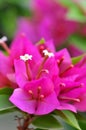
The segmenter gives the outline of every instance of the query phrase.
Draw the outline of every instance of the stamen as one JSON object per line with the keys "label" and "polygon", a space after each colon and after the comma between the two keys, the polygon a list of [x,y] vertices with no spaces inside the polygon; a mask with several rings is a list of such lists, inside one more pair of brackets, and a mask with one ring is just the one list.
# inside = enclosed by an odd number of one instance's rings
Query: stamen
{"label": "stamen", "polygon": [[65,90],[61,91],[60,95],[62,92],[63,94],[63,91],[66,93],[75,89],[77,89],[84,86],[84,83],[79,84],[81,85],[74,86],[70,88],[70,87],[65,88]]}
{"label": "stamen", "polygon": [[37,93],[40,94],[42,88],[41,87],[40,85],[37,89]]}
{"label": "stamen", "polygon": [[63,76],[65,73],[66,72],[75,66],[72,64],[65,70],[65,71],[60,74],[60,76]]}
{"label": "stamen", "polygon": [[60,83],[60,87],[65,87],[67,85],[64,83]]}
{"label": "stamen", "polygon": [[40,95],[40,100],[42,101],[44,99],[44,95]]}
{"label": "stamen", "polygon": [[46,69],[42,69],[41,72],[45,72],[45,73],[49,74],[49,71]]}
{"label": "stamen", "polygon": [[32,80],[32,76],[30,67],[29,66],[28,61],[25,62],[26,67],[26,71],[28,78],[28,80]]}
{"label": "stamen", "polygon": [[64,59],[64,55],[62,58],[57,60],[57,64],[60,66]]}
{"label": "stamen", "polygon": [[49,71],[47,69],[43,69],[39,72],[41,73],[38,73],[37,77],[36,75],[36,79],[40,78],[40,76],[44,73],[49,74]]}
{"label": "stamen", "polygon": [[53,53],[46,51],[48,50],[43,50],[43,52],[45,56],[38,70],[38,72],[36,78],[40,77],[40,74],[43,68],[45,63],[48,58],[49,57],[53,57],[55,55]]}
{"label": "stamen", "polygon": [[28,60],[32,60],[32,55],[26,54],[24,56],[20,56],[20,59],[24,61],[26,66],[26,71],[28,78],[28,80],[31,80],[32,78],[31,70],[29,66]]}
{"label": "stamen", "polygon": [[27,91],[30,93],[28,94],[33,94],[32,90]]}
{"label": "stamen", "polygon": [[4,51],[5,49],[7,53],[10,54],[10,50],[5,42],[7,41],[7,37],[5,36],[3,36],[0,40],[0,44],[4,49]]}
{"label": "stamen", "polygon": [[49,50],[43,50],[44,55],[50,57],[48,58],[53,57],[54,57],[54,54],[53,53],[48,51]]}
{"label": "stamen", "polygon": [[45,56],[43,59],[43,60],[40,66],[39,67],[38,72],[36,78],[39,78],[40,76],[40,74],[43,68],[45,63],[48,58],[48,56]]}
{"label": "stamen", "polygon": [[59,65],[60,64],[60,60],[57,60],[57,64]]}
{"label": "stamen", "polygon": [[67,97],[63,96],[62,96],[58,98],[61,98],[59,99],[65,100],[69,100],[77,102],[80,102],[80,99],[76,98]]}
{"label": "stamen", "polygon": [[74,65],[72,63],[66,71],[74,67]]}
{"label": "stamen", "polygon": [[32,91],[33,90],[29,90],[28,92],[31,96],[32,99],[34,99],[34,95]]}

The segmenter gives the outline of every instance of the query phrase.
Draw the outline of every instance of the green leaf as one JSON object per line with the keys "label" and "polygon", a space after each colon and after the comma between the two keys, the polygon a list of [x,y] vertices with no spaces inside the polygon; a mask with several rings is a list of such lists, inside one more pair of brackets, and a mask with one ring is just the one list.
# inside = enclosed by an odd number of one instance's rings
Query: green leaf
{"label": "green leaf", "polygon": [[[34,130],[43,130],[45,129],[41,129],[37,128]],[[46,130],[48,130],[47,128]]]}
{"label": "green leaf", "polygon": [[[9,38],[13,37],[14,31],[15,33],[16,26],[17,22],[16,24],[17,20],[16,22],[17,18],[17,14],[15,9],[13,8],[9,8],[9,10],[6,10],[5,15],[4,13],[4,17],[2,17],[3,30],[7,35]],[[10,18],[11,18],[11,19],[10,20]],[[9,27],[9,25],[10,25],[10,26]]]}
{"label": "green leaf", "polygon": [[77,130],[77,129],[71,126],[64,122],[63,124],[64,128],[64,130]]}
{"label": "green leaf", "polygon": [[9,99],[9,95],[2,94],[2,96],[0,93],[0,114],[7,113],[5,112],[13,111],[16,107],[11,103],[10,103]]}
{"label": "green leaf", "polygon": [[81,10],[85,15],[86,13],[86,0],[77,0],[76,3],[78,6],[78,8],[79,6]]}
{"label": "green leaf", "polygon": [[24,0],[0,0],[0,31],[1,35],[5,35],[4,34],[8,36],[9,40],[12,40],[13,35],[17,28],[17,25],[18,17],[22,16],[26,16],[25,17],[31,16],[31,12],[28,5],[28,0],[22,1]]}
{"label": "green leaf", "polygon": [[61,128],[62,127],[60,123],[58,122],[56,118],[51,115],[46,115],[38,117],[33,121],[33,125],[37,127],[37,128],[44,129],[53,129],[53,130],[57,128]]}
{"label": "green leaf", "polygon": [[[79,113],[75,114],[77,120],[80,121],[78,120],[82,121],[86,121],[86,117],[84,117],[81,113],[77,112]],[[84,113],[83,112],[83,114],[84,114]]]}
{"label": "green leaf", "polygon": [[84,54],[77,57],[72,58],[72,62],[74,65],[80,61],[84,56],[84,55]]}
{"label": "green leaf", "polygon": [[76,114],[75,115],[78,120],[80,126],[82,130],[86,130],[86,112],[79,112]]}
{"label": "green leaf", "polygon": [[71,8],[69,7],[74,6],[74,4],[72,0],[66,1],[68,0],[60,0],[60,3],[65,6]]}
{"label": "green leaf", "polygon": [[68,111],[57,111],[54,113],[57,113],[65,122],[79,130],[81,130],[81,129],[75,116],[72,112]]}
{"label": "green leaf", "polygon": [[86,17],[85,17],[83,12],[82,11],[78,5],[77,7],[77,3],[76,5],[72,0],[60,0],[61,4],[67,7],[68,8],[67,19],[70,19],[82,22],[86,21]]}
{"label": "green leaf", "polygon": [[74,7],[73,8],[69,10],[69,13],[68,11],[66,18],[67,16],[67,19],[71,20],[75,20],[81,22],[85,22],[86,20],[86,18],[78,8]]}
{"label": "green leaf", "polygon": [[79,121],[80,126],[82,130],[86,130],[86,120],[84,121],[80,120],[82,121]]}
{"label": "green leaf", "polygon": [[6,88],[1,88],[0,91],[0,95],[4,94],[9,95],[11,95],[13,91],[13,89],[11,88],[4,87]]}
{"label": "green leaf", "polygon": [[86,51],[86,37],[85,37],[78,35],[73,35],[69,38],[69,42],[75,45],[79,48],[85,51]]}

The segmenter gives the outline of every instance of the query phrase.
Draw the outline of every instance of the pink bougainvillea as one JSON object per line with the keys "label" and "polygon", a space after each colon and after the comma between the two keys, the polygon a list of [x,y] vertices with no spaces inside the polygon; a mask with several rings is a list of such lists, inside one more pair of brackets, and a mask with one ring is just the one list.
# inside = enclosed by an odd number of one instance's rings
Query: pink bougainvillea
{"label": "pink bougainvillea", "polygon": [[[86,65],[85,60],[86,58],[83,59],[78,63],[74,65],[72,63],[71,58],[67,50],[68,49],[63,49],[57,52],[56,53],[54,49],[53,51],[53,44],[51,48],[48,47],[47,42],[43,43],[44,44],[39,43],[36,45],[31,45],[27,38],[27,44],[28,42],[27,48],[29,48],[27,52],[23,55],[21,55],[16,59],[15,57],[14,64],[16,83],[17,83],[19,88],[16,88],[10,98],[10,101],[14,104],[20,109],[25,112],[32,114],[40,115],[47,114],[57,109],[60,110],[70,110],[74,112],[77,112],[77,110],[81,111],[85,111],[86,110],[85,105],[81,106],[82,103],[83,105],[85,101],[85,96],[86,92],[84,91],[86,90],[85,83],[86,85],[85,75],[86,75],[84,70],[86,69]],[[30,51],[33,50],[35,51]]]}
{"label": "pink bougainvillea", "polygon": [[26,33],[29,39],[34,43],[35,43],[41,39],[41,38],[45,38],[45,40],[48,40],[53,39],[54,42],[57,47],[65,43],[65,42],[71,34],[73,34],[78,28],[78,24],[77,22],[72,20],[68,20],[66,16],[68,11],[68,9],[63,6],[58,2],[57,2],[54,0],[37,0],[33,0],[29,2],[31,9],[31,10],[33,13],[33,14],[32,18],[24,19],[26,18],[20,18],[18,22],[18,25],[17,34],[21,32],[21,31]]}

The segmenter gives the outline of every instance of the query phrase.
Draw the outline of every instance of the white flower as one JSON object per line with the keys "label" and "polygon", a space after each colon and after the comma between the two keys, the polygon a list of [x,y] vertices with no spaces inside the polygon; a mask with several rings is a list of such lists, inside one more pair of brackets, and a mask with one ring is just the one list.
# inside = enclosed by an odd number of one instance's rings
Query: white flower
{"label": "white flower", "polygon": [[26,54],[21,56],[20,55],[20,59],[24,61],[31,60],[32,60],[32,55]]}
{"label": "white flower", "polygon": [[48,50],[43,50],[44,55],[50,57],[54,57],[54,54],[52,52],[48,52]]}
{"label": "white flower", "polygon": [[4,37],[0,38],[0,44],[1,44],[7,41],[7,37],[6,36],[2,36]]}

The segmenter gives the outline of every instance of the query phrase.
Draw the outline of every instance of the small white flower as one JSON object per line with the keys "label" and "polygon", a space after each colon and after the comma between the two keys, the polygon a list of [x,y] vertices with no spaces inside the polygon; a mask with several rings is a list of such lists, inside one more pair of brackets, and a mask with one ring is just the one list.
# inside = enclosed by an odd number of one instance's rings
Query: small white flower
{"label": "small white flower", "polygon": [[52,52],[48,52],[48,50],[43,50],[44,55],[50,57],[54,57],[54,54]]}
{"label": "small white flower", "polygon": [[20,55],[20,59],[24,61],[31,60],[32,60],[32,55],[26,54],[21,56]]}
{"label": "small white flower", "polygon": [[7,37],[6,36],[2,36],[4,37],[0,38],[0,44],[2,44],[2,43],[7,41]]}

